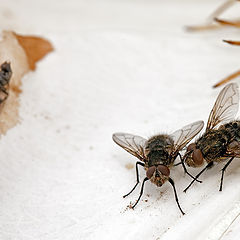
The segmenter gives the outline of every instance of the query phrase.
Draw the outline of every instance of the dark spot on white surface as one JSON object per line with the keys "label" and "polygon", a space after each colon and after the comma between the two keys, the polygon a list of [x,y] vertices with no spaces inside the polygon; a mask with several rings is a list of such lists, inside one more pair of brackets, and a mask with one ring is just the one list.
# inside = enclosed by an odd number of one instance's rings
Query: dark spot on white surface
{"label": "dark spot on white surface", "polygon": [[9,19],[13,18],[13,16],[14,16],[12,11],[9,9],[3,9],[1,13],[3,17]]}
{"label": "dark spot on white surface", "polygon": [[127,170],[133,169],[134,165],[131,163],[127,163],[126,165],[125,163],[125,168],[129,169]]}
{"label": "dark spot on white surface", "polygon": [[93,146],[89,146],[89,150],[93,150],[95,148]]}

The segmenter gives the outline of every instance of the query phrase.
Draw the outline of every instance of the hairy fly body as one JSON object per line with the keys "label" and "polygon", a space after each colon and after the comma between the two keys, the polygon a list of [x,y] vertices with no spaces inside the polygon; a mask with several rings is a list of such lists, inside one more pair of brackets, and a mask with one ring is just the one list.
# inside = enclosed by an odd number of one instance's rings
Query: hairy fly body
{"label": "hairy fly body", "polygon": [[184,215],[184,213],[180,206],[178,199],[176,190],[173,179],[170,176],[170,170],[173,165],[175,160],[178,156],[182,157],[179,152],[183,149],[186,144],[190,142],[192,138],[200,132],[203,126],[203,121],[199,121],[188,125],[170,135],[161,134],[154,136],[147,140],[139,136],[134,135],[126,133],[117,133],[113,134],[113,138],[114,142],[130,153],[136,157],[140,160],[136,164],[136,168],[137,182],[130,192],[123,197],[125,197],[132,193],[138,184],[139,180],[138,165],[143,166],[146,171],[146,176],[142,183],[140,194],[136,202],[132,207],[133,208],[136,206],[142,196],[145,182],[149,180],[157,186],[160,187],[167,181],[172,185],[175,195],[175,199],[180,210]]}
{"label": "hairy fly body", "polygon": [[187,150],[183,158],[187,165],[191,167],[201,167],[206,161],[207,165],[196,176],[196,177],[188,186],[184,191],[186,192],[187,190],[200,175],[206,170],[213,166],[214,162],[219,162],[229,159],[224,167],[223,166],[221,180],[219,191],[222,191],[223,179],[224,173],[226,169],[235,157],[240,157],[240,121],[233,120],[238,110],[239,102],[239,95],[238,88],[237,84],[233,83],[225,86],[222,90],[218,96],[213,108],[211,112],[208,120],[207,127],[205,132],[195,143],[191,143],[187,148]]}
{"label": "hairy fly body", "polygon": [[4,102],[8,97],[9,93],[9,84],[12,74],[12,72],[10,64],[11,63],[5,62],[0,66],[0,104]]}

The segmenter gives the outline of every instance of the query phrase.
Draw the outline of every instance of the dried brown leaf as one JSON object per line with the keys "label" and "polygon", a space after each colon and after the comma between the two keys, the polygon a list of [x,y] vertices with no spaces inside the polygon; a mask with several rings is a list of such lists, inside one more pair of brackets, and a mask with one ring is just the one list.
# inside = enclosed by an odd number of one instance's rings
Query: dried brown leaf
{"label": "dried brown leaf", "polygon": [[18,109],[19,107],[19,98],[22,77],[28,72],[35,69],[37,61],[44,57],[47,53],[53,50],[52,45],[46,40],[39,37],[29,36],[22,36],[13,32],[9,31],[4,31],[2,34],[2,39],[0,42],[0,64],[6,61],[11,63],[12,73],[13,71],[12,77],[9,84],[9,95],[2,108],[0,114],[0,134],[5,134],[9,128],[13,127],[18,123],[19,119]]}
{"label": "dried brown leaf", "polygon": [[30,69],[33,70],[35,70],[36,66],[36,62],[43,58],[46,54],[54,50],[50,42],[40,37],[32,36],[25,36],[17,34],[13,32],[20,45],[21,45],[25,52],[26,53]]}

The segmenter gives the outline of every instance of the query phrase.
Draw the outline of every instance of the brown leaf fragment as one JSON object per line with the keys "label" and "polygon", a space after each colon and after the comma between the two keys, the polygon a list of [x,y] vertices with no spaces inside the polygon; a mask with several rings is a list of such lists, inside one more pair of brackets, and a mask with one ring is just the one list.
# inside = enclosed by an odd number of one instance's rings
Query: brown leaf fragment
{"label": "brown leaf fragment", "polygon": [[240,45],[240,41],[226,40],[222,40],[225,42],[232,45],[236,45],[239,46]]}
{"label": "brown leaf fragment", "polygon": [[32,36],[25,36],[17,34],[13,32],[20,45],[21,45],[25,52],[26,53],[30,69],[31,70],[35,70],[36,66],[36,62],[43,58],[46,54],[52,51],[53,51],[53,47],[50,42],[40,37]]}
{"label": "brown leaf fragment", "polygon": [[223,79],[219,82],[214,85],[213,88],[215,88],[223,84],[228,82],[233,79],[238,78],[236,77],[240,76],[240,71],[237,71],[235,72]]}
{"label": "brown leaf fragment", "polygon": [[185,30],[191,32],[195,31],[199,31],[212,30],[221,28],[225,27],[230,26],[238,28],[240,27],[240,21],[239,19],[233,20],[225,20],[218,18],[214,18],[213,21],[202,25],[191,26],[187,26],[186,25]]}
{"label": "brown leaf fragment", "polygon": [[239,19],[235,21],[231,21],[218,18],[216,18],[213,20],[220,24],[225,25],[231,26],[235,27],[240,28],[240,23]]}
{"label": "brown leaf fragment", "polygon": [[187,26],[185,29],[188,31],[196,31],[211,30],[221,28],[225,26],[229,26],[230,25],[236,27],[240,27],[240,19],[231,20],[231,21],[220,19],[219,16],[229,8],[235,4],[235,3],[240,0],[227,0],[227,1],[220,5],[208,18],[205,24],[194,26]]}
{"label": "brown leaf fragment", "polygon": [[227,0],[227,1],[221,4],[208,18],[210,20],[211,20],[218,17],[220,15],[233,5],[237,2],[234,0]]}
{"label": "brown leaf fragment", "polygon": [[[53,50],[52,45],[46,40],[39,37],[31,36],[22,36],[18,34],[14,33],[10,31],[3,31],[1,35],[0,46],[0,65],[5,62],[10,63],[12,74],[9,84],[6,89],[8,90],[8,96],[2,105],[0,103],[0,134],[5,134],[7,130],[15,126],[19,121],[19,115],[18,111],[19,105],[19,94],[21,93],[21,89],[22,77],[28,72],[35,69],[35,65],[37,61],[44,57],[47,53]],[[4,94],[0,93],[0,98],[4,98]]]}
{"label": "brown leaf fragment", "polygon": [[211,30],[216,29],[223,27],[223,25],[221,25],[213,23],[209,23],[207,24],[192,26],[187,26],[186,25],[185,30],[190,32],[199,31]]}

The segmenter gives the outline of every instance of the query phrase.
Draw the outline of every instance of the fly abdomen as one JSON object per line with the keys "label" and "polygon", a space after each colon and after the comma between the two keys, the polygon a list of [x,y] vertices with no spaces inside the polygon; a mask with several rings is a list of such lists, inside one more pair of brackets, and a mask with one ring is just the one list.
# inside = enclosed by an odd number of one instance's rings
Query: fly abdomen
{"label": "fly abdomen", "polygon": [[229,136],[232,142],[233,141],[240,141],[240,121],[232,121],[232,122],[225,124],[220,128],[223,129],[224,129],[226,133],[227,134],[231,136]]}

